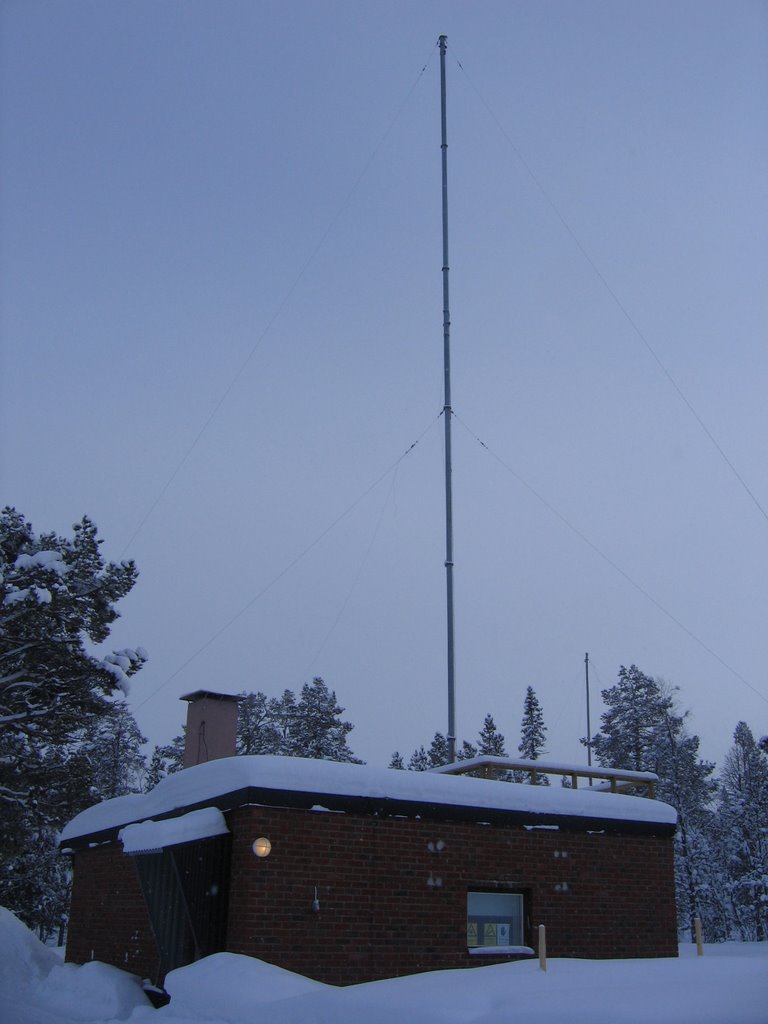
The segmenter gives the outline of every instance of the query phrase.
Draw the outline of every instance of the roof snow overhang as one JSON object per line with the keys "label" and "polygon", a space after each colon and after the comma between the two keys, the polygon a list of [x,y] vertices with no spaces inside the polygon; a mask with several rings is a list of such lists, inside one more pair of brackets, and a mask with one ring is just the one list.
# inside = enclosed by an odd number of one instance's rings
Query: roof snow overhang
{"label": "roof snow overhang", "polygon": [[574,791],[557,786],[546,787],[450,775],[374,768],[362,765],[273,756],[242,756],[207,762],[168,776],[149,793],[119,797],[87,809],[70,822],[62,832],[60,846],[64,849],[76,849],[115,840],[120,829],[136,822],[167,819],[208,806],[225,812],[250,804],[306,810],[319,809],[387,818],[399,817],[482,822],[494,825],[565,828],[570,830],[672,836],[676,825],[676,811],[664,803],[643,798],[582,789]]}

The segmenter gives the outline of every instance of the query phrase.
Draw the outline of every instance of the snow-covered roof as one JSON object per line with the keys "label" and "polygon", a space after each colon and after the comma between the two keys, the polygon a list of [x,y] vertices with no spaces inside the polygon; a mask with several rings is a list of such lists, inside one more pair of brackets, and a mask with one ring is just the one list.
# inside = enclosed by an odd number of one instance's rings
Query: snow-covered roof
{"label": "snow-covered roof", "polygon": [[118,836],[123,845],[124,852],[131,854],[153,852],[171,846],[225,834],[230,832],[222,813],[217,807],[207,807],[177,816],[158,821],[150,820],[128,825],[119,831]]}
{"label": "snow-covered roof", "polygon": [[126,825],[209,805],[225,810],[246,803],[359,811],[371,813],[452,817],[525,824],[580,824],[586,828],[641,826],[671,832],[676,822],[676,810],[661,802],[632,796],[523,784],[290,757],[257,755],[223,758],[189,768],[164,778],[150,793],[122,796],[96,805],[80,813],[62,830],[61,844],[113,831]]}

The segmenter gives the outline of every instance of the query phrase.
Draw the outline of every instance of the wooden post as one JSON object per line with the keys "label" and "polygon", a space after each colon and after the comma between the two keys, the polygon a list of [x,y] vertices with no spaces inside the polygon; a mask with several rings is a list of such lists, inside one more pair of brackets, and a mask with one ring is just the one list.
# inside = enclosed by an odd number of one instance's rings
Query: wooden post
{"label": "wooden post", "polygon": [[546,938],[545,926],[542,924],[538,926],[538,949],[540,969],[545,972],[547,971]]}
{"label": "wooden post", "polygon": [[695,938],[697,949],[697,956],[704,956],[704,951],[702,937],[702,928],[700,919],[698,916],[694,918],[694,926]]}

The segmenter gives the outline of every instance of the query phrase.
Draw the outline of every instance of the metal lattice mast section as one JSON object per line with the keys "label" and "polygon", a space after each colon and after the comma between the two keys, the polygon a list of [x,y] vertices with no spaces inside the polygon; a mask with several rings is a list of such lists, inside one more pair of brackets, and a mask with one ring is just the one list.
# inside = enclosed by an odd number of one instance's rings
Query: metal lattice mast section
{"label": "metal lattice mast section", "polygon": [[451,458],[451,423],[452,417],[450,375],[450,323],[449,300],[448,219],[447,160],[446,78],[445,63],[447,37],[442,34],[439,38],[441,82],[441,142],[442,164],[442,243],[443,249],[442,272],[443,294],[444,402],[443,410],[445,437],[445,498],[446,520],[446,555],[445,559],[446,579],[448,702],[448,729],[449,761],[454,762],[456,758],[455,695],[453,567],[452,465]]}

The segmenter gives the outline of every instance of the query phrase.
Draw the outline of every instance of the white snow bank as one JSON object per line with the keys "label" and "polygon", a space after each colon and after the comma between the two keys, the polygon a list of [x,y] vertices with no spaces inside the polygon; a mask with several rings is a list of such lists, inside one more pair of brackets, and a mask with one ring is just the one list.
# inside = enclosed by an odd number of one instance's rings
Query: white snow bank
{"label": "white snow bank", "polygon": [[165,987],[171,997],[174,1018],[187,1016],[191,1019],[207,1019],[237,1022],[259,1020],[263,1015],[263,1004],[304,995],[315,994],[330,987],[321,983],[250,957],[229,953],[218,953],[191,965],[172,971],[166,978]]}
{"label": "white snow bank", "polygon": [[54,951],[45,947],[21,921],[7,909],[0,907],[0,991],[11,991],[25,985],[31,986],[36,985],[61,961]]}
{"label": "white snow bank", "polygon": [[[234,963],[241,958],[216,958],[215,971],[203,961],[176,972],[171,1004],[156,1013],[156,1024],[192,1024],[200,1020],[219,1020],[234,1024],[265,1020],[272,1024],[457,1024],[649,1024],[766,1024],[768,1000],[768,944],[762,944],[759,955],[743,957],[739,944],[731,944],[735,956],[652,960],[597,961],[550,959],[547,973],[541,972],[537,960],[462,970],[441,971],[344,988],[317,985],[312,991],[286,996],[296,976],[290,976],[287,990],[281,986],[283,972],[262,962],[257,969]],[[233,992],[239,1009],[228,1006]]]}
{"label": "white snow bank", "polygon": [[118,837],[122,842],[125,853],[134,854],[158,850],[170,846],[229,833],[222,811],[212,807],[193,811],[181,816],[156,822],[151,820],[127,826],[119,832]]}
{"label": "white snow bank", "polygon": [[57,952],[44,946],[27,927],[5,908],[0,908],[0,1021],[21,1024],[28,1020],[36,1024],[71,1021],[126,1020],[139,1007],[150,1005],[137,978],[110,966],[95,962],[83,965],[63,964]]}
{"label": "white snow bank", "polygon": [[534,816],[599,818],[615,822],[625,821],[674,825],[677,819],[675,809],[659,801],[624,795],[521,784],[473,778],[397,770],[311,759],[258,755],[219,759],[167,776],[150,793],[129,795],[106,801],[82,812],[63,829],[62,842],[172,812],[251,787],[324,796],[322,803],[328,805],[330,796],[368,798],[375,801],[398,801],[477,809],[480,819],[484,810],[520,812]]}
{"label": "white snow bank", "polygon": [[117,1019],[136,1024],[251,1024],[262,1020],[274,1024],[562,1024],[746,1024],[766,1024],[768,1001],[768,943],[706,945],[704,958],[697,958],[692,944],[682,946],[680,959],[601,961],[550,959],[547,974],[540,971],[537,961],[431,973],[343,988],[324,985],[257,960],[233,954],[218,954],[171,973],[166,980],[173,1000],[161,1010],[151,1009],[133,977],[95,962],[79,967],[64,964],[7,911],[0,910],[0,1020],[5,1024],[109,1024]]}
{"label": "white snow bank", "polygon": [[80,965],[61,963],[53,967],[49,974],[35,990],[35,1002],[52,1012],[76,1021],[91,1021],[95,1019],[125,1020],[131,1016],[137,1007],[150,1005],[138,978],[109,965],[94,961]]}

